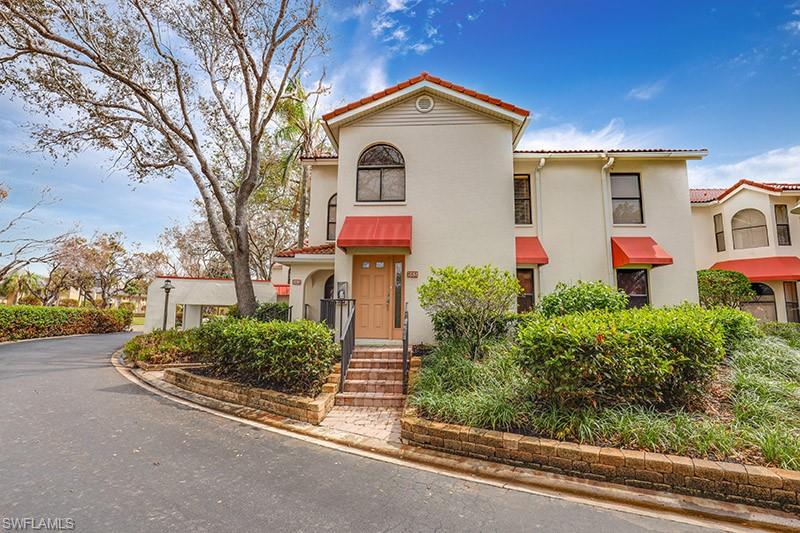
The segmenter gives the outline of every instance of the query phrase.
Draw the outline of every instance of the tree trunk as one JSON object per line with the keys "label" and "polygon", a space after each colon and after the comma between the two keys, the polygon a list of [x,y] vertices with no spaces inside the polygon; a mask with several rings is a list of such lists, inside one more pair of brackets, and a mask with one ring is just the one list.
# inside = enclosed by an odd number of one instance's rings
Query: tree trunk
{"label": "tree trunk", "polygon": [[300,186],[299,213],[298,226],[298,240],[297,247],[304,247],[305,237],[305,233],[307,202],[307,182],[308,166],[304,164],[302,167],[302,172]]}
{"label": "tree trunk", "polygon": [[245,240],[242,247],[235,246],[232,255],[232,267],[237,303],[238,312],[240,316],[252,316],[255,312],[257,304],[250,272],[249,251],[249,243]]}

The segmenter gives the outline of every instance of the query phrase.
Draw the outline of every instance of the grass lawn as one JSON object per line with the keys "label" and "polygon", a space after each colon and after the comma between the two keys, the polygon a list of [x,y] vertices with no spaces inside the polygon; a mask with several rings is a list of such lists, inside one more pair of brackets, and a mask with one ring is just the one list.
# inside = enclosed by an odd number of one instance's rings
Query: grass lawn
{"label": "grass lawn", "polygon": [[444,345],[427,357],[410,399],[423,416],[434,420],[604,446],[613,446],[739,462],[777,466],[800,471],[800,336],[797,329],[766,328],[767,337],[742,341],[729,355],[706,393],[680,410],[664,411],[638,406],[570,409],[537,401],[529,379],[521,371],[516,361],[517,354],[511,343],[497,343],[481,363],[467,360],[457,348]]}
{"label": "grass lawn", "polygon": [[132,321],[132,325],[144,325],[145,319],[146,318],[142,315],[143,316],[133,316]]}

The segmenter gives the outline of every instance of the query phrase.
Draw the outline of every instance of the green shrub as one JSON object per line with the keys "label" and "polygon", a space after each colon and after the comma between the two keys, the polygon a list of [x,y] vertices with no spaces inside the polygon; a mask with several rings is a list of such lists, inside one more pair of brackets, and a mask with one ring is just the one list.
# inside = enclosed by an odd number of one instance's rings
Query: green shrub
{"label": "green shrub", "polygon": [[0,341],[17,340],[45,337],[93,333],[106,333],[122,331],[129,327],[132,319],[131,313],[123,310],[115,309],[99,309],[33,306],[16,305],[14,306],[0,306]]}
{"label": "green shrub", "polygon": [[197,330],[193,329],[185,331],[174,330],[156,330],[149,333],[137,336],[127,342],[123,349],[127,361],[143,361],[154,364],[166,364],[182,362],[193,362],[198,359],[198,355],[196,338]]}
{"label": "green shrub", "polygon": [[751,300],[755,297],[755,293],[748,278],[739,272],[722,270],[699,270],[697,274],[700,304],[704,307],[724,306],[738,308],[742,302]]}
{"label": "green shrub", "polygon": [[320,390],[332,368],[338,349],[325,325],[309,321],[282,322],[278,321],[262,322],[252,319],[240,319],[229,318],[212,320],[197,329],[198,350],[202,361],[212,364],[216,374],[258,386],[291,393],[299,393],[313,396]]}
{"label": "green shrub", "polygon": [[507,315],[514,305],[516,297],[522,290],[516,278],[509,273],[488,265],[483,267],[469,266],[460,269],[450,266],[442,268],[433,268],[430,276],[418,289],[420,304],[432,319],[437,337],[441,341],[451,338],[456,338],[464,341],[468,347],[468,352],[471,357],[478,357],[483,343],[488,339],[496,336],[507,329]]}
{"label": "green shrub", "polygon": [[118,307],[120,309],[128,310],[129,312],[133,313],[135,309],[135,305],[131,302],[121,302]]}
{"label": "green shrub", "polygon": [[253,318],[260,321],[265,322],[276,320],[282,321],[286,321],[290,320],[289,313],[290,306],[284,302],[266,302],[258,305]]}
{"label": "green shrub", "polygon": [[18,304],[21,305],[38,306],[42,305],[42,301],[37,297],[33,295],[22,295],[18,300]]}
{"label": "green shrub", "polygon": [[764,334],[779,337],[792,347],[800,349],[800,324],[795,323],[765,322],[761,322],[757,325]]}
{"label": "green shrub", "polygon": [[626,294],[599,281],[593,282],[578,281],[575,285],[569,285],[562,283],[557,284],[554,291],[542,298],[538,308],[545,317],[551,317],[592,310],[607,310],[612,311],[626,309],[628,305],[628,298]]}
{"label": "green shrub", "polygon": [[708,309],[707,313],[714,324],[718,325],[722,330],[726,352],[731,352],[740,343],[746,340],[763,336],[757,322],[754,316],[746,312],[729,307],[716,307]]}
{"label": "green shrub", "polygon": [[59,300],[58,305],[62,307],[78,307],[79,305],[78,300],[70,298],[65,299]]}
{"label": "green shrub", "polygon": [[535,380],[539,396],[546,400],[555,400],[571,406],[634,404],[645,405],[682,405],[711,379],[724,354],[722,329],[710,319],[707,312],[694,305],[669,309],[632,309],[614,312],[601,310],[565,315],[530,323],[518,333],[521,366]]}

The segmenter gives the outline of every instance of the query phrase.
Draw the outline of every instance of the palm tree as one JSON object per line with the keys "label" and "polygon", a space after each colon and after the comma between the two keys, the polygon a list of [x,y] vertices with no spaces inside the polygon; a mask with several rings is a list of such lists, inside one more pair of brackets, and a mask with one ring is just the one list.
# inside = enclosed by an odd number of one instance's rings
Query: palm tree
{"label": "palm tree", "polygon": [[[277,110],[284,126],[276,131],[276,139],[288,143],[289,146],[280,164],[284,184],[290,173],[296,172],[300,157],[318,155],[326,150],[327,146],[317,112],[320,98],[327,90],[320,81],[316,90],[310,92],[305,89],[299,79],[295,79],[289,84],[285,97]],[[308,177],[308,166],[300,164],[300,178],[295,205],[298,217],[297,245],[302,247],[305,240]]]}

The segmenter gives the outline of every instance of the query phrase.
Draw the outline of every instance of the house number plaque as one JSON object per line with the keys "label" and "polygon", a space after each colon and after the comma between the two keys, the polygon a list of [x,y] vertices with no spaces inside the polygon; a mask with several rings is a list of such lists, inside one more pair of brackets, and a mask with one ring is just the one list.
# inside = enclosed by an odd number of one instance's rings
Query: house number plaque
{"label": "house number plaque", "polygon": [[297,286],[301,285],[301,280],[299,279],[292,279],[292,285],[296,285]]}
{"label": "house number plaque", "polygon": [[419,277],[419,272],[414,270],[410,270],[408,271],[407,272],[407,278],[415,279]]}

